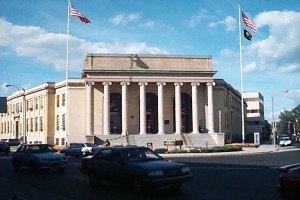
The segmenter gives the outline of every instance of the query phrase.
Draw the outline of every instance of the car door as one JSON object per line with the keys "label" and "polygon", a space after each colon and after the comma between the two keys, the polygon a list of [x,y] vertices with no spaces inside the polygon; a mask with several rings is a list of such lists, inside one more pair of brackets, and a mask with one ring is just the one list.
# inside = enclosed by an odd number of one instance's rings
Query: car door
{"label": "car door", "polygon": [[30,161],[31,147],[32,146],[27,146],[27,145],[25,146],[18,151],[16,155],[16,159],[19,164],[22,165],[28,166]]}
{"label": "car door", "polygon": [[[92,164],[94,166],[92,167],[96,172],[99,175],[104,179],[109,180],[116,182],[119,182],[124,179],[124,174],[122,169],[124,164],[120,162],[121,156],[121,154],[118,154],[116,150],[110,149],[101,149],[93,158]],[[120,156],[116,156],[116,155],[120,155]]]}

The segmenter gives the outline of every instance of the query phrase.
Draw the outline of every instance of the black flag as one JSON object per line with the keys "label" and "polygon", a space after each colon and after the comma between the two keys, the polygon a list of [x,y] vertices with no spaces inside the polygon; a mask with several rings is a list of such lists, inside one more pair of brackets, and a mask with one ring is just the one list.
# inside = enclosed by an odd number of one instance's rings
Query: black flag
{"label": "black flag", "polygon": [[251,33],[249,32],[245,29],[244,30],[244,36],[247,40],[251,41],[252,37]]}

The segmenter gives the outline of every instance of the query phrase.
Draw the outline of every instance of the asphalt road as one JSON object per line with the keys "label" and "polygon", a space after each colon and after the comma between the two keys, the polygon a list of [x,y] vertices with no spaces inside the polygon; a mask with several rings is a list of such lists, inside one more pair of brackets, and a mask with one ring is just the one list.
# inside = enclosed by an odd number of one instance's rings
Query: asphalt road
{"label": "asphalt road", "polygon": [[175,161],[183,162],[189,165],[194,175],[193,180],[183,186],[180,191],[173,193],[169,190],[165,189],[144,193],[139,195],[131,193],[126,186],[109,183],[105,183],[99,187],[94,189],[89,186],[87,177],[79,172],[80,163],[80,159],[70,158],[69,165],[64,173],[52,170],[38,173],[30,173],[26,168],[16,173],[13,169],[11,163],[11,157],[0,154],[0,200],[11,200],[14,194],[30,200],[90,200],[103,199],[107,200],[112,199],[122,200],[131,199],[137,200],[142,199],[186,200],[193,199],[203,199],[207,200],[212,199],[228,199],[232,200],[249,199],[280,199],[276,193],[276,186],[279,182],[279,174],[276,167],[297,162],[300,162],[300,151],[289,151],[285,152],[251,155],[222,156],[216,157],[171,158]]}

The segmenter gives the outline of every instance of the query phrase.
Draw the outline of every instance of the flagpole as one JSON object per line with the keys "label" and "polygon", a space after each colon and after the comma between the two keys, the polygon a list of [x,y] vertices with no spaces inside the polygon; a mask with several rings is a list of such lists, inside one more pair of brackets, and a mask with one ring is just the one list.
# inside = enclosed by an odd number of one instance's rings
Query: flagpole
{"label": "flagpole", "polygon": [[65,145],[69,145],[68,143],[68,139],[69,123],[68,124],[69,120],[69,96],[68,87],[69,69],[69,40],[70,22],[70,0],[68,0],[68,9],[67,26],[67,36],[66,53],[66,108],[65,125],[65,130],[66,136],[65,134],[66,139],[65,143],[67,144]]}
{"label": "flagpole", "polygon": [[243,68],[242,51],[242,45],[241,28],[241,12],[240,5],[238,5],[239,23],[239,39],[240,57],[240,77],[241,95],[241,101],[242,119],[242,143],[246,142],[245,141],[245,122],[244,109],[243,92]]}

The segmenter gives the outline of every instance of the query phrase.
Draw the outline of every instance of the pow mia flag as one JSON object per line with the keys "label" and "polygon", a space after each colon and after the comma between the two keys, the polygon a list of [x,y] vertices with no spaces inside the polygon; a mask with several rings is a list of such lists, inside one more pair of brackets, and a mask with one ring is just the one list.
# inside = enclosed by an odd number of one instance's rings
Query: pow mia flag
{"label": "pow mia flag", "polygon": [[249,32],[245,29],[244,30],[244,36],[247,40],[251,41],[252,37],[251,33]]}

